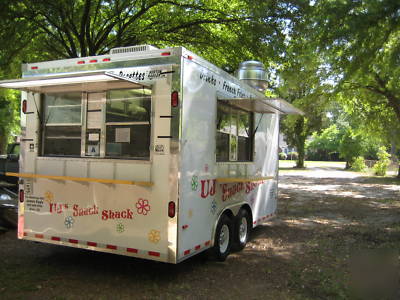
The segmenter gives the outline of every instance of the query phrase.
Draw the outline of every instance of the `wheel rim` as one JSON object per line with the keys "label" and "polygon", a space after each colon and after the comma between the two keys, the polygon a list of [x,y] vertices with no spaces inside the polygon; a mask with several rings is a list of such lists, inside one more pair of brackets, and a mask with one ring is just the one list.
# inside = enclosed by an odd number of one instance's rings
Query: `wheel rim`
{"label": "wheel rim", "polygon": [[241,220],[239,227],[239,240],[241,244],[246,243],[247,239],[248,228],[247,219],[244,217],[242,217]]}
{"label": "wheel rim", "polygon": [[227,250],[229,243],[229,227],[225,224],[224,224],[221,229],[219,237],[219,248],[221,253],[225,253]]}

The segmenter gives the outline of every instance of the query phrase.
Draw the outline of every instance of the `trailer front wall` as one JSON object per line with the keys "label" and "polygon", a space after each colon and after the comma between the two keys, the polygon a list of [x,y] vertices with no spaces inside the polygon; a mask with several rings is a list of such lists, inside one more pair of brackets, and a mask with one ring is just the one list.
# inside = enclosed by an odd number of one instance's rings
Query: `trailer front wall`
{"label": "trailer front wall", "polygon": [[[40,151],[40,119],[35,107],[37,106],[40,114],[40,93],[28,93],[28,106],[33,112],[27,115],[25,134],[22,139],[23,145],[22,163],[20,173],[37,174],[48,176],[65,176],[63,180],[47,178],[24,178],[22,187],[25,192],[25,201],[20,206],[20,223],[19,234],[22,238],[91,249],[164,261],[175,262],[176,234],[176,217],[172,218],[168,217],[168,201],[177,201],[177,174],[171,174],[171,168],[177,172],[175,164],[171,162],[170,148],[171,118],[159,117],[171,115],[171,90],[172,74],[170,66],[165,69],[169,74],[152,82],[152,99],[150,158],[146,161],[82,157],[78,158],[56,157],[42,157]],[[69,180],[68,177],[79,178],[91,178],[95,181],[81,181]],[[139,182],[139,184],[119,184],[118,180]],[[102,183],[101,179],[114,179],[117,183]],[[148,72],[152,67],[137,67],[139,71]],[[153,183],[152,186],[140,183]]]}

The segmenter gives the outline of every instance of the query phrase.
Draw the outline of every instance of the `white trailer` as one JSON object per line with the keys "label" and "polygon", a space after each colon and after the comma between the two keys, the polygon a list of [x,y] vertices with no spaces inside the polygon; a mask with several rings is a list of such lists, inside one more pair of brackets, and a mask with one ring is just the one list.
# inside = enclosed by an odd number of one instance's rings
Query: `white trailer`
{"label": "white trailer", "polygon": [[[177,263],[210,248],[219,260],[224,260],[233,248],[242,249],[247,242],[251,229],[275,215],[277,204],[279,115],[283,113],[302,113],[282,99],[266,99],[264,94],[182,47],[158,49],[148,45],[114,49],[107,55],[23,64],[23,79],[0,82],[1,87],[22,90],[22,134],[19,172],[6,175],[19,177],[18,238],[23,239],[137,257],[172,263]],[[264,83],[263,79],[252,83]]]}

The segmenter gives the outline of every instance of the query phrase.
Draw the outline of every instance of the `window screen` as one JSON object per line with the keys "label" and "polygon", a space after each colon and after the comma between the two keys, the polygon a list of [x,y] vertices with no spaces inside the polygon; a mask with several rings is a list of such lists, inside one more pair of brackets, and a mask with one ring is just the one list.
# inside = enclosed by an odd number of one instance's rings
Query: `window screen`
{"label": "window screen", "polygon": [[244,111],[226,104],[218,103],[217,112],[217,122],[216,145],[216,158],[217,162],[232,161],[252,161],[253,143],[252,129],[253,127],[253,113]]}

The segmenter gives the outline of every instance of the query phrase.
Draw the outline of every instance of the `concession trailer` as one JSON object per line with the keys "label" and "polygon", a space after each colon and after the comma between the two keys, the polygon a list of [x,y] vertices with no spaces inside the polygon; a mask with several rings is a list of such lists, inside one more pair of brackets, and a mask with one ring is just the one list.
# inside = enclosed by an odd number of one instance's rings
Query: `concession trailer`
{"label": "concession trailer", "polygon": [[0,87],[21,90],[22,100],[20,169],[18,173],[6,173],[19,178],[18,238],[173,263],[178,263],[209,248],[218,260],[224,260],[233,249],[240,250],[246,245],[251,229],[275,215],[277,203],[279,118],[281,114],[299,114],[303,113],[283,100],[266,98],[262,90],[266,86],[265,71],[261,63],[252,61],[242,63],[236,78],[182,47],[161,49],[146,45],[111,49],[110,54],[106,55],[23,64],[23,79],[0,81]]}

